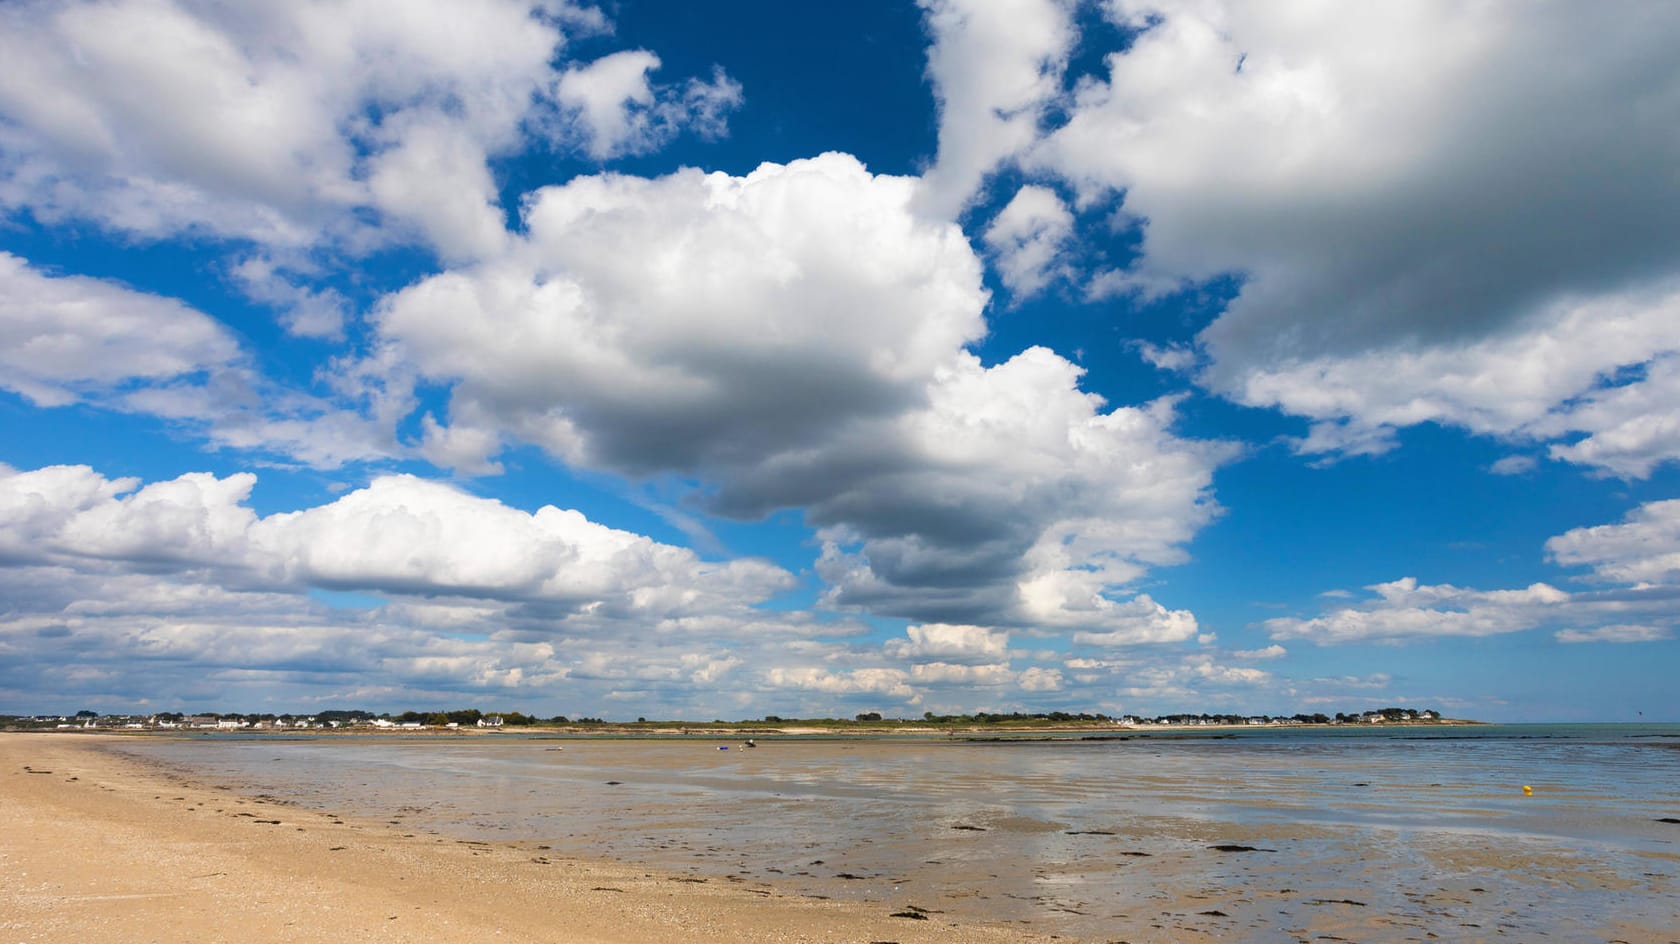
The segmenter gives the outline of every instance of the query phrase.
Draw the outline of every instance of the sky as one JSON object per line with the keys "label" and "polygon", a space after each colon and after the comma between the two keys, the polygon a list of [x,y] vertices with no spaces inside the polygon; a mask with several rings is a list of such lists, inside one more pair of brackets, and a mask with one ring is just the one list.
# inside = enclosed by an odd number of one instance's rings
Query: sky
{"label": "sky", "polygon": [[1680,57],[1680,7],[1671,3],[956,0],[866,4],[320,0],[254,5],[172,0],[23,0],[0,6],[0,539],[0,713],[508,708],[539,715],[705,719],[1026,711],[1308,713],[1405,706],[1494,721],[1680,721]]}

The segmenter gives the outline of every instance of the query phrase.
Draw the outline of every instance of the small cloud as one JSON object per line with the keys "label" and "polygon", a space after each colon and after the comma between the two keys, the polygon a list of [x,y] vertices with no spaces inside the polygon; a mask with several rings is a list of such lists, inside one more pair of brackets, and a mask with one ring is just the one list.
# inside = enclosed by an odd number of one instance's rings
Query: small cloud
{"label": "small cloud", "polygon": [[1232,653],[1235,658],[1254,660],[1265,660],[1281,658],[1287,655],[1287,649],[1280,645],[1274,644],[1263,648],[1252,650],[1239,650]]}
{"label": "small cloud", "polygon": [[1072,233],[1073,216],[1056,193],[1048,188],[1029,185],[1021,189],[984,232],[983,240],[994,255],[1002,281],[1019,300],[1031,297],[1055,280],[1071,277],[1071,271],[1058,261]]}
{"label": "small cloud", "polygon": [[1190,346],[1179,344],[1157,345],[1147,341],[1135,340],[1129,345],[1141,358],[1152,366],[1160,370],[1178,373],[1186,373],[1197,365],[1197,354]]}
{"label": "small cloud", "polygon": [[1517,455],[1502,458],[1489,466],[1488,471],[1494,475],[1512,476],[1525,474],[1533,470],[1537,465],[1537,461],[1533,456]]}
{"label": "small cloud", "polygon": [[1086,281],[1085,301],[1095,303],[1117,298],[1134,299],[1145,304],[1191,287],[1191,283],[1185,279],[1153,273],[1125,270],[1108,269],[1097,273]]}
{"label": "small cloud", "polygon": [[1672,630],[1667,627],[1628,624],[1599,627],[1591,630],[1570,629],[1559,631],[1553,635],[1558,642],[1566,644],[1599,642],[1618,643],[1631,643],[1661,641],[1673,638]]}
{"label": "small cloud", "polygon": [[1307,437],[1286,437],[1286,441],[1297,455],[1321,457],[1311,464],[1316,468],[1324,468],[1343,458],[1383,455],[1399,445],[1395,427],[1383,424],[1368,424],[1351,420],[1312,422]]}
{"label": "small cloud", "polygon": [[263,255],[252,255],[232,266],[229,271],[234,282],[248,299],[275,309],[283,328],[295,337],[342,341],[351,310],[350,301],[333,288],[312,288],[302,283],[302,275]]}
{"label": "small cloud", "polygon": [[1018,683],[1022,690],[1030,692],[1057,691],[1061,689],[1064,681],[1060,672],[1055,669],[1039,667],[1031,667],[1021,672],[1018,678]]}
{"label": "small cloud", "polygon": [[1217,634],[1211,632],[1197,635],[1197,644],[1204,646],[1209,646],[1214,645],[1217,641]]}
{"label": "small cloud", "polygon": [[691,130],[707,140],[723,137],[727,132],[727,116],[743,103],[742,86],[714,66],[711,82],[691,78],[681,85],[656,85],[648,77],[662,65],[658,56],[646,50],[626,50],[602,57],[585,66],[568,69],[555,86],[555,98],[573,119],[573,127],[588,139],[587,152],[598,160],[649,153],[669,142],[680,130]]}
{"label": "small cloud", "polygon": [[[1375,673],[1368,676],[1321,677],[1312,679],[1312,683],[1316,686],[1337,691],[1350,689],[1361,690],[1378,690],[1387,688],[1392,683],[1392,676],[1387,673]],[[1338,699],[1344,696],[1336,695]]]}

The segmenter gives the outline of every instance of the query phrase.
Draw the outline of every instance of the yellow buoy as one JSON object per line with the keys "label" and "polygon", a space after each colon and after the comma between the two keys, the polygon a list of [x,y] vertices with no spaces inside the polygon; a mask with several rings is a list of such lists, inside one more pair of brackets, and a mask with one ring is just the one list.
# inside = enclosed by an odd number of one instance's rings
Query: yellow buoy
{"label": "yellow buoy", "polygon": [[1525,785],[1522,788],[1523,794],[1526,796],[1530,796],[1533,794],[1533,790],[1531,786]]}

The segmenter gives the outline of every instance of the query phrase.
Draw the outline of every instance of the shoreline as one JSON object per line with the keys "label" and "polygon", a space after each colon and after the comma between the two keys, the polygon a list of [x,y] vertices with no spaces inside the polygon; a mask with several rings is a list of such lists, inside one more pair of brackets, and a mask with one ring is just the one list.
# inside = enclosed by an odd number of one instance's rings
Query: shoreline
{"label": "shoreline", "polygon": [[508,941],[632,944],[652,940],[756,942],[1047,942],[1051,936],[977,923],[956,924],[909,901],[868,905],[803,898],[754,883],[715,882],[623,864],[565,857],[530,843],[451,840],[288,804],[281,798],[248,796],[101,749],[119,739],[93,735],[62,739],[0,732],[0,871],[9,877],[0,887],[0,928],[23,942],[262,941],[371,940],[443,944],[475,944],[493,936]]}

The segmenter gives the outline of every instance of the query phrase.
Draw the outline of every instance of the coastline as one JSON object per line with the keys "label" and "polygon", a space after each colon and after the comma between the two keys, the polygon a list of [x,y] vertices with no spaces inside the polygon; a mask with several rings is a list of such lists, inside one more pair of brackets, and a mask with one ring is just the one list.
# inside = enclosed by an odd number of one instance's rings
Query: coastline
{"label": "coastline", "polygon": [[0,885],[0,928],[18,942],[265,941],[370,940],[440,944],[475,944],[492,937],[507,941],[633,944],[653,940],[753,942],[1046,942],[1050,937],[1002,927],[953,923],[930,911],[918,919],[914,901],[886,907],[800,898],[758,885],[706,881],[620,864],[560,857],[528,843],[450,840],[289,805],[283,799],[240,796],[100,749],[114,739],[0,732],[0,869],[9,879]]}
{"label": "coastline", "polygon": [[[18,941],[409,940],[449,944],[492,936],[517,941],[803,941],[854,944],[972,941],[1268,942],[1281,939],[1415,940],[1427,932],[1446,939],[1483,940],[1484,928],[1525,938],[1666,942],[1674,920],[1673,782],[1659,772],[1677,758],[1667,743],[1626,741],[1615,759],[1586,756],[1572,744],[1512,736],[1490,741],[1322,739],[1280,751],[1276,742],[1188,736],[1101,745],[1082,737],[995,744],[994,739],[786,738],[771,750],[722,752],[684,738],[590,738],[555,746],[549,738],[323,738],[102,736],[0,733],[0,927]],[[1613,771],[1638,756],[1642,787],[1630,790]]]}
{"label": "coastline", "polygon": [[294,737],[432,737],[491,738],[507,736],[618,739],[655,738],[735,739],[766,738],[916,739],[935,738],[962,740],[1035,737],[1126,738],[1181,735],[1343,730],[1350,732],[1379,733],[1384,731],[1499,726],[1488,722],[1461,718],[1362,724],[1293,723],[1265,725],[1230,723],[1176,723],[1126,724],[1103,722],[930,725],[915,722],[891,724],[842,722],[828,725],[781,725],[757,723],[652,723],[606,722],[593,725],[538,723],[527,726],[486,728],[433,726],[381,727],[362,724],[339,727],[282,728],[247,726],[234,728],[144,727],[12,727],[0,728],[0,732],[125,737],[191,737],[224,735]]}

